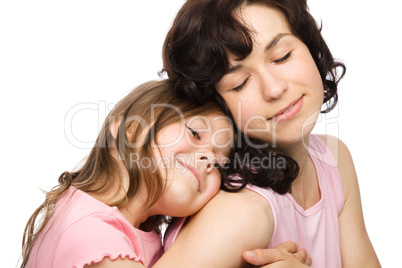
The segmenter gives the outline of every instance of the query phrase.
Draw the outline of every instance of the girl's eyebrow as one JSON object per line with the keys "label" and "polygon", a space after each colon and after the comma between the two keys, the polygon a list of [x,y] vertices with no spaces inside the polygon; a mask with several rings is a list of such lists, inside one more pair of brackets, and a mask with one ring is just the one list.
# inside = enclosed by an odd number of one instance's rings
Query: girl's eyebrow
{"label": "girl's eyebrow", "polygon": [[[283,37],[293,35],[290,33],[279,33],[270,41],[264,49],[265,53],[266,52],[270,50],[278,44],[278,43]],[[238,64],[228,69],[225,73],[225,75],[228,74],[233,73],[242,68],[243,66],[242,64]]]}
{"label": "girl's eyebrow", "polygon": [[[194,122],[198,121],[202,121],[201,122],[203,126],[203,127],[207,128],[209,125],[205,122],[204,118],[203,114],[202,116],[201,114],[198,119],[198,115],[196,118],[192,117],[190,117],[190,120],[186,120],[185,122],[185,126],[187,127],[196,128],[201,128],[198,126],[194,126]],[[208,119],[205,118],[207,121]],[[191,124],[191,125],[189,124],[190,122]]]}

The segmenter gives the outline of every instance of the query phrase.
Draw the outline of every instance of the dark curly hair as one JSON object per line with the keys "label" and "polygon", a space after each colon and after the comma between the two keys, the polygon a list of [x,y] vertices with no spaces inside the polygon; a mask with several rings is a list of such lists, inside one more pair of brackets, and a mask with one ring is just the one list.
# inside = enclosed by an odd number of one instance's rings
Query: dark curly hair
{"label": "dark curly hair", "polygon": [[[325,113],[332,110],[338,102],[337,87],[338,83],[345,73],[347,67],[341,62],[335,60],[321,34],[321,29],[309,12],[306,0],[188,0],[179,11],[166,37],[163,48],[163,57],[164,67],[160,73],[165,72],[173,83],[177,96],[186,98],[201,104],[206,101],[212,99],[219,103],[227,115],[233,118],[224,100],[215,90],[215,86],[230,67],[228,53],[235,55],[240,60],[245,58],[253,51],[253,40],[252,33],[235,14],[236,10],[244,5],[258,4],[274,8],[283,14],[287,21],[292,34],[299,38],[308,48],[318,68],[324,87],[324,101],[326,108],[321,112]],[[238,142],[242,143],[233,149],[231,160],[222,172],[223,178],[228,177],[222,181],[222,188],[228,191],[236,191],[245,187],[248,182],[261,187],[270,187],[276,192],[282,194],[290,191],[291,184],[298,174],[299,168],[296,161],[272,148],[267,146],[263,149],[257,149],[249,144],[260,145],[264,143],[251,138],[238,131]],[[236,163],[235,158],[239,159],[244,162],[249,156],[263,159],[269,157],[273,162],[286,164],[281,168],[277,166],[266,168],[256,167],[248,165],[239,167]],[[241,178],[235,176],[233,182],[230,178],[231,174],[239,174]],[[241,187],[232,187],[231,182],[240,183]],[[341,72],[337,72],[338,67]]]}
{"label": "dark curly hair", "polygon": [[[214,87],[229,68],[228,52],[241,59],[246,58],[251,52],[253,48],[253,40],[250,30],[234,15],[234,11],[242,6],[250,4],[259,4],[274,8],[282,13],[288,22],[291,32],[307,46],[319,70],[324,87],[324,102],[327,108],[321,112],[325,113],[331,111],[335,106],[338,100],[337,89],[338,82],[344,75],[346,68],[342,62],[335,60],[321,34],[321,29],[308,11],[306,0],[188,0],[179,11],[167,36],[163,48],[163,54],[164,68],[161,72],[166,72],[169,78],[175,81],[178,96],[185,96],[193,101],[201,103],[213,96]],[[342,70],[339,76],[337,72],[338,66]]]}

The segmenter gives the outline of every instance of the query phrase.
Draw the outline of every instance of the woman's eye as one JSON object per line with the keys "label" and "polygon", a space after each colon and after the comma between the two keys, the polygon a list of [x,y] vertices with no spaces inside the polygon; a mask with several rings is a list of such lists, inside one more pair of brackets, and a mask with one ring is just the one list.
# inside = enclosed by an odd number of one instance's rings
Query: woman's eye
{"label": "woman's eye", "polygon": [[243,81],[243,83],[236,87],[232,89],[233,91],[237,92],[241,90],[247,83],[250,78],[249,76],[248,78]]}
{"label": "woman's eye", "polygon": [[200,136],[199,136],[198,132],[197,132],[193,129],[189,127],[186,128],[190,131],[190,132],[196,139],[200,140]]}
{"label": "woman's eye", "polygon": [[291,52],[288,53],[283,57],[279,59],[274,61],[274,63],[282,63],[289,59],[291,55]]}

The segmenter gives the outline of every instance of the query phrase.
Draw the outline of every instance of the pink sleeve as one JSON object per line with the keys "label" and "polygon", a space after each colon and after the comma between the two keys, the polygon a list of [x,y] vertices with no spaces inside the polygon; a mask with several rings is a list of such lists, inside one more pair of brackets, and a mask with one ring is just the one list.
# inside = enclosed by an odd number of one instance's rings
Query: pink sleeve
{"label": "pink sleeve", "polygon": [[100,262],[104,257],[108,257],[113,260],[119,257],[123,259],[127,257],[135,261],[141,261],[143,264],[143,258],[139,257],[143,253],[134,251],[134,246],[125,233],[122,225],[114,216],[106,215],[93,215],[73,223],[63,234],[57,246],[53,267],[75,267],[79,268],[88,264]]}

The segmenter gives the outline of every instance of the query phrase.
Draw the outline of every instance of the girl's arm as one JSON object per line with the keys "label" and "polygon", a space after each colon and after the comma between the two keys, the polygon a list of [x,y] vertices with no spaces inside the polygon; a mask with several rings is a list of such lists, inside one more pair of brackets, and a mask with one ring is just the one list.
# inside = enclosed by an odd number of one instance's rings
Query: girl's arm
{"label": "girl's arm", "polygon": [[266,248],[270,241],[273,231],[273,218],[270,206],[263,197],[251,191],[245,189],[237,193],[229,193],[221,191],[199,212],[189,220],[180,232],[176,240],[173,244],[157,263],[154,267],[249,267],[253,266],[244,261],[242,257],[242,252],[259,248]]}
{"label": "girl's arm", "polygon": [[351,267],[381,267],[366,230],[364,222],[360,194],[356,173],[351,155],[345,144],[341,141],[334,137],[326,136],[328,137],[323,137],[324,142],[326,141],[332,152],[335,158],[338,162],[338,166],[342,182],[345,200],[343,209],[339,216],[340,238],[341,243],[342,267],[346,268]]}

